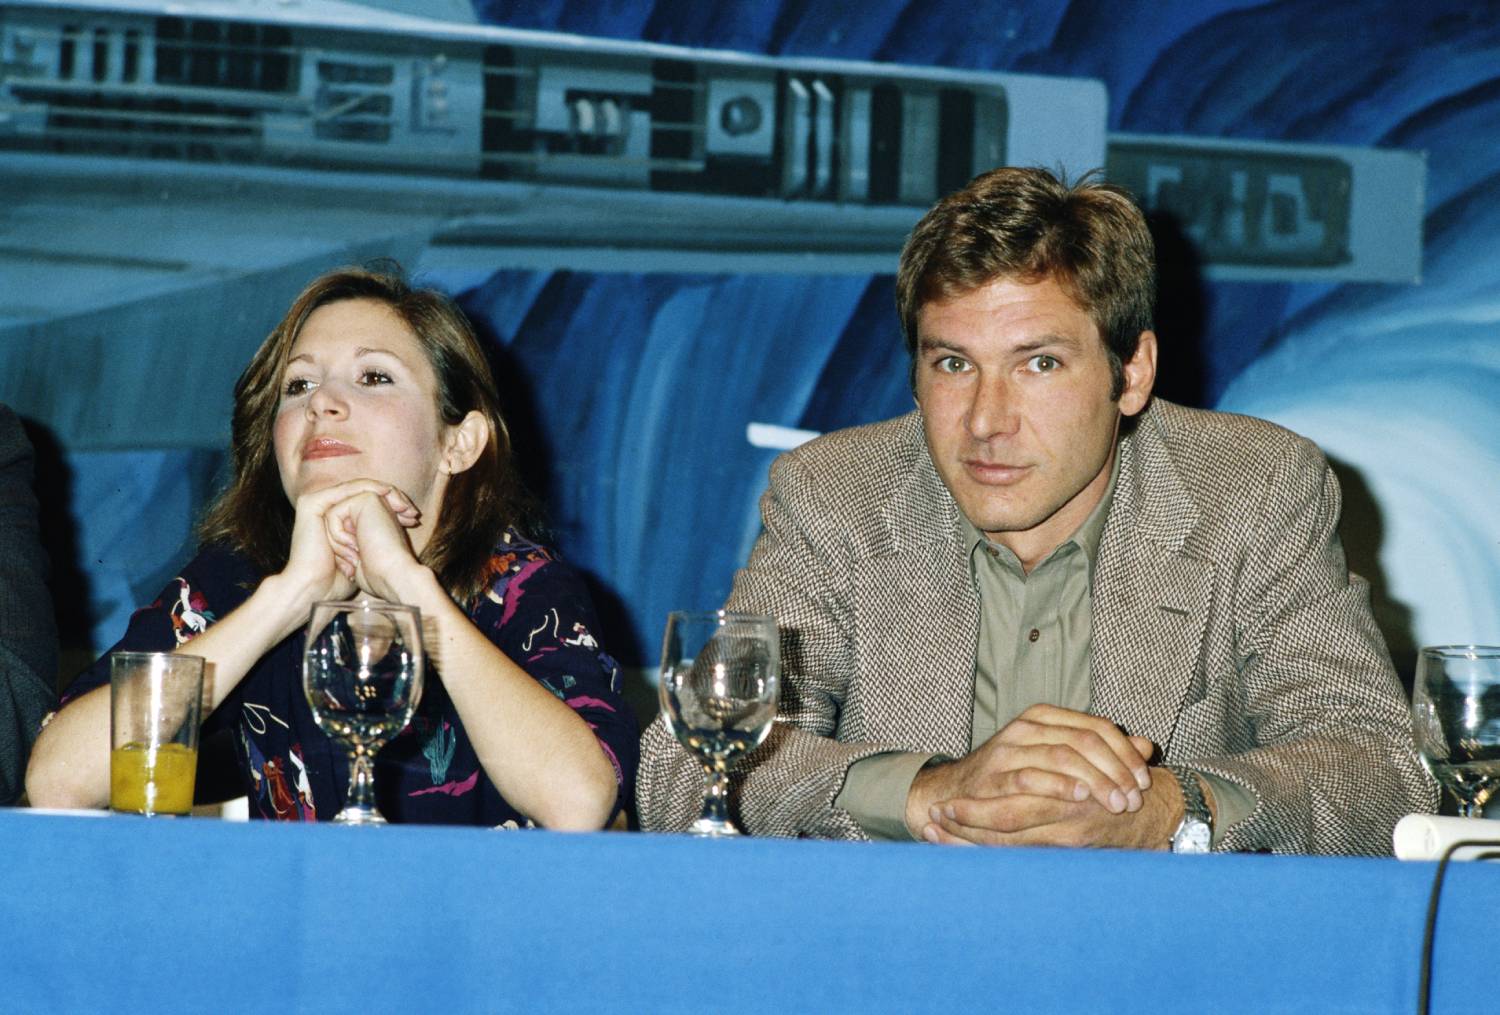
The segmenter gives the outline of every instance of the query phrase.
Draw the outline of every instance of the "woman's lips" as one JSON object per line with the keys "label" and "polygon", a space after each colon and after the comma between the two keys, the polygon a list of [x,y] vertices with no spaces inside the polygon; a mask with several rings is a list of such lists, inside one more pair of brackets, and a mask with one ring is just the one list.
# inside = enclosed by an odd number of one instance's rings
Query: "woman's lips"
{"label": "woman's lips", "polygon": [[315,438],[307,442],[303,447],[302,456],[303,460],[310,460],[345,456],[359,453],[358,449],[348,444],[329,438]]}

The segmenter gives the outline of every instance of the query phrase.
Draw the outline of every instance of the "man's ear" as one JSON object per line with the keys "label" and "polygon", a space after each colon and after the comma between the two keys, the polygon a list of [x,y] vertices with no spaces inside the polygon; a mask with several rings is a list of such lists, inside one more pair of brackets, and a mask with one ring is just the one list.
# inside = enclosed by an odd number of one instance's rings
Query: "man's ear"
{"label": "man's ear", "polygon": [[1148,403],[1155,382],[1157,355],[1157,337],[1153,331],[1147,330],[1140,334],[1136,350],[1131,359],[1123,364],[1124,385],[1118,403],[1121,414],[1128,417],[1140,413]]}
{"label": "man's ear", "polygon": [[491,438],[489,420],[478,410],[471,410],[459,424],[449,427],[441,467],[442,472],[453,475],[466,471],[476,463]]}

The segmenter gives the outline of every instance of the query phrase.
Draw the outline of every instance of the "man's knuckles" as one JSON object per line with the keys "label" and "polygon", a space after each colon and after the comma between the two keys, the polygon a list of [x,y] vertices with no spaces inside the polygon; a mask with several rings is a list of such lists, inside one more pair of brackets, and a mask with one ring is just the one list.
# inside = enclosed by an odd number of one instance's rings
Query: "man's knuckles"
{"label": "man's knuckles", "polygon": [[980,800],[966,800],[953,802],[944,808],[945,824],[957,834],[962,834],[962,828],[979,828],[1009,835],[1018,833],[1037,824],[1048,812],[1044,799],[1022,795],[1014,795]]}
{"label": "man's knuckles", "polygon": [[1047,745],[1044,749],[1044,757],[1052,771],[1062,772],[1074,770],[1078,766],[1082,754],[1069,744],[1058,743]]}
{"label": "man's knuckles", "polygon": [[1012,793],[1065,798],[1071,795],[1071,789],[1076,781],[1068,777],[1034,768],[1024,768],[1006,774],[1007,790]]}

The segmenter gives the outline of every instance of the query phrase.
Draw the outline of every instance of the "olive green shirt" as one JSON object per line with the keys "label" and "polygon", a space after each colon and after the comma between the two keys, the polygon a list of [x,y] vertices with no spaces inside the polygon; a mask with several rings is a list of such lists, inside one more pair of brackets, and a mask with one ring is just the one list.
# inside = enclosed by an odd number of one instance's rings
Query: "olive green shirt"
{"label": "olive green shirt", "polygon": [[[974,699],[969,747],[975,750],[1029,706],[1043,702],[1078,711],[1087,711],[1090,702],[1091,600],[1092,571],[1117,480],[1119,463],[1117,455],[1109,484],[1100,502],[1076,532],[1027,573],[1013,551],[986,538],[960,512],[958,536],[968,548],[970,573],[980,600],[980,621],[974,672]],[[905,803],[915,775],[938,756],[919,752],[891,752],[866,758],[851,765],[835,805],[848,811],[872,838],[910,840],[905,821]],[[1214,837],[1254,810],[1256,796],[1239,786],[1204,774],[1214,794],[1219,814]]]}

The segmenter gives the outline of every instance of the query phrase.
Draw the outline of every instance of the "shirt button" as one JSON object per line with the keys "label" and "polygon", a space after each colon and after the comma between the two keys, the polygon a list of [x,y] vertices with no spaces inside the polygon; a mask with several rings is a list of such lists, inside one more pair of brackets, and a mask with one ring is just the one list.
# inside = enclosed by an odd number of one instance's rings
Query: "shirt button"
{"label": "shirt button", "polygon": [[1040,631],[1034,627],[1028,634],[1028,640],[1034,643],[1040,638]]}
{"label": "shirt button", "polygon": [[998,559],[999,552],[996,548],[991,546],[986,548],[986,551],[992,559]]}

